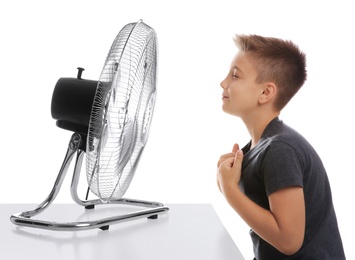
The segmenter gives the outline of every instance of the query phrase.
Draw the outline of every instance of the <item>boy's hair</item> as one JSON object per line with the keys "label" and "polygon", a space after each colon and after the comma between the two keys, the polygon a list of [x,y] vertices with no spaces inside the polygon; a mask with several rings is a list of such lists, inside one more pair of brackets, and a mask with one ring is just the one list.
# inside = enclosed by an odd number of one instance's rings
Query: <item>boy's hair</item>
{"label": "boy's hair", "polygon": [[246,52],[251,54],[253,58],[252,62],[258,75],[256,81],[258,83],[269,81],[275,83],[278,88],[278,93],[274,105],[276,109],[281,110],[291,99],[294,96],[304,83],[307,77],[306,64],[306,56],[295,44],[290,41],[269,37],[264,37],[257,35],[235,35],[234,41],[239,50]]}

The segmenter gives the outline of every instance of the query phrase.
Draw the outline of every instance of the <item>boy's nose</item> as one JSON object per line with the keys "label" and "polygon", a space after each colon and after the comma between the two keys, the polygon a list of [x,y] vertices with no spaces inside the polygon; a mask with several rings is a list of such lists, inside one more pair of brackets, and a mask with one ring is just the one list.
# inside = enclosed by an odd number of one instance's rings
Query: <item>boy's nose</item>
{"label": "boy's nose", "polygon": [[225,79],[221,81],[220,85],[224,90],[225,87]]}

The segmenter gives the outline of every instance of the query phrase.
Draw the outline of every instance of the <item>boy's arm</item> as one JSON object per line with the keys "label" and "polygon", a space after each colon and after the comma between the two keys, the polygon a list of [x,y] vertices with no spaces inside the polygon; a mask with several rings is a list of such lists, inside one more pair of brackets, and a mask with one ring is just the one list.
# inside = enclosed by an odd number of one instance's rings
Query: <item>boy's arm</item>
{"label": "boy's arm", "polygon": [[241,168],[243,157],[243,153],[236,144],[233,149],[233,152],[222,156],[218,163],[218,167],[217,180],[218,186],[228,202],[231,206],[250,227],[262,238],[281,252],[287,255],[291,255],[297,252],[302,245],[305,231],[305,209],[303,189],[300,187],[289,187],[272,193],[269,197],[270,211],[261,207],[248,198],[240,189],[238,185],[241,174]]}

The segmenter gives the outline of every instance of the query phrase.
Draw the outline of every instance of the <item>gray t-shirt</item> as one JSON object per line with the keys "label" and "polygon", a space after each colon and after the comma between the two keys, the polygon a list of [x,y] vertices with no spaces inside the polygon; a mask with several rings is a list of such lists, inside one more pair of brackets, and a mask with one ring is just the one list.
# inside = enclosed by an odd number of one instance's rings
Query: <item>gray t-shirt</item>
{"label": "gray t-shirt", "polygon": [[283,254],[262,239],[252,230],[250,232],[254,247],[254,253],[257,260],[300,259],[319,259],[323,260],[332,259],[341,260],[345,258],[342,242],[338,228],[336,216],[333,205],[331,190],[327,175],[321,160],[316,152],[308,142],[297,132],[283,123],[279,118],[275,118],[268,125],[264,131],[258,144],[250,151],[250,143],[243,148],[244,156],[242,174],[240,184],[241,189],[249,198],[262,207],[269,210],[268,196],[275,191],[292,186],[299,186],[303,188],[304,192],[306,212],[306,226],[304,242],[300,250],[292,256],[287,256]]}

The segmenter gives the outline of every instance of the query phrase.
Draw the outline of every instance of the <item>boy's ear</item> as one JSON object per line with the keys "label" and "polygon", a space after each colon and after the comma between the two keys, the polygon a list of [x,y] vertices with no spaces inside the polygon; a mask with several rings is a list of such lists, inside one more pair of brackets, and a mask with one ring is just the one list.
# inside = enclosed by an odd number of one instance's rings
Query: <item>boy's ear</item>
{"label": "boy's ear", "polygon": [[263,83],[263,87],[261,91],[261,95],[259,97],[259,102],[260,104],[264,104],[269,102],[275,98],[276,97],[277,89],[276,85],[272,82],[268,82],[264,84]]}

